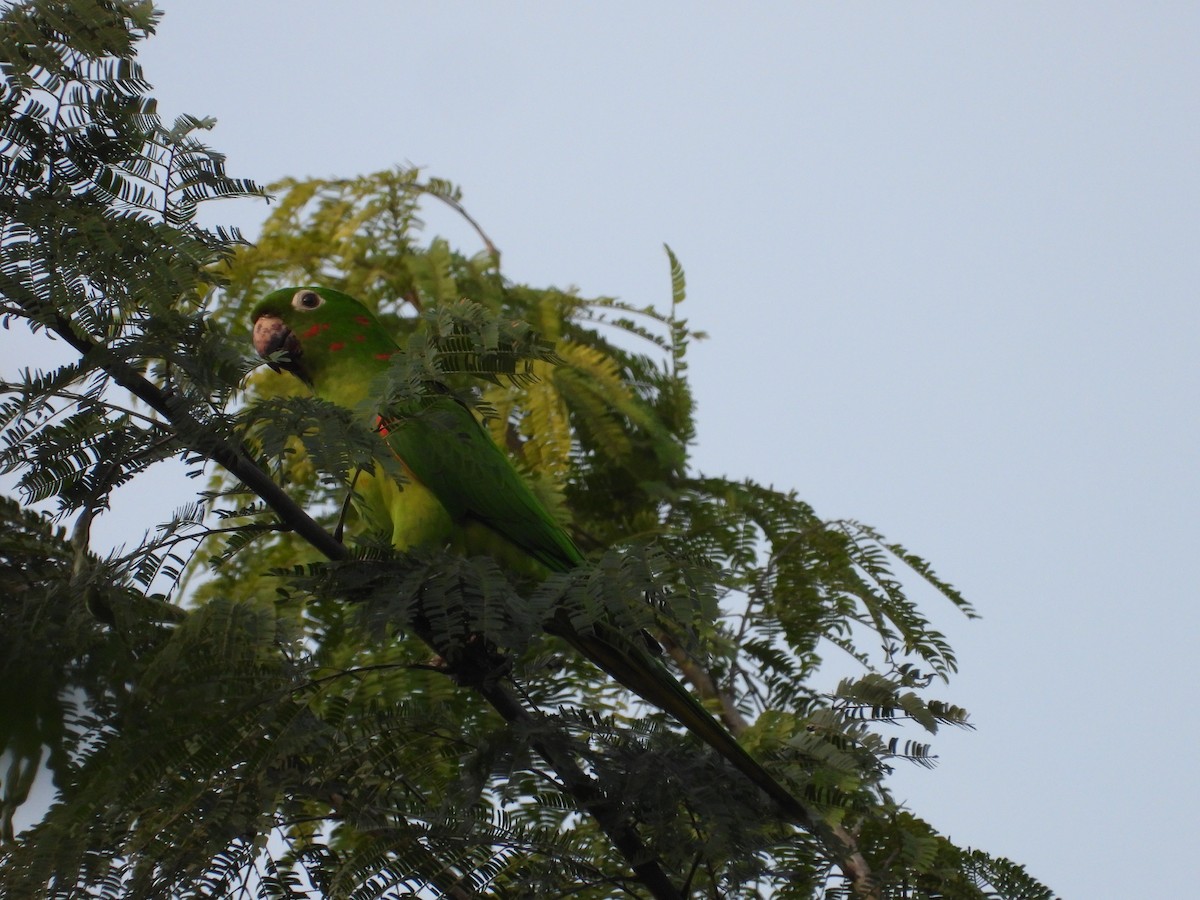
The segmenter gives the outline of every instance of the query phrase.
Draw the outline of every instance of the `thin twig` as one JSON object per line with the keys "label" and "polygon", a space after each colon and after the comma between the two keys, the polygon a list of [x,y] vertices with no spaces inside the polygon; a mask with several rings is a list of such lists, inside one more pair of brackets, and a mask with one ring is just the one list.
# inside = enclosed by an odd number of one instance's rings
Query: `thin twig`
{"label": "thin twig", "polygon": [[472,227],[483,242],[488,252],[494,259],[498,260],[501,253],[480,225],[457,200],[417,184],[418,189],[423,193],[442,201],[461,215]]}

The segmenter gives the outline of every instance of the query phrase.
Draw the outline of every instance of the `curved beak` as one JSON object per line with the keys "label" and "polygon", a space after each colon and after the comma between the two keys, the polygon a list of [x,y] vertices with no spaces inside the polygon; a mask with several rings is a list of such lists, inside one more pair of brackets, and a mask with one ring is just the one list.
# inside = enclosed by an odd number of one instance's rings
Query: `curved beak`
{"label": "curved beak", "polygon": [[[303,354],[300,342],[293,332],[289,329],[280,317],[265,312],[253,321],[253,345],[259,356],[264,358],[269,366],[276,371],[285,370],[307,381],[301,360]],[[282,352],[287,355],[281,359],[272,359],[271,357]]]}

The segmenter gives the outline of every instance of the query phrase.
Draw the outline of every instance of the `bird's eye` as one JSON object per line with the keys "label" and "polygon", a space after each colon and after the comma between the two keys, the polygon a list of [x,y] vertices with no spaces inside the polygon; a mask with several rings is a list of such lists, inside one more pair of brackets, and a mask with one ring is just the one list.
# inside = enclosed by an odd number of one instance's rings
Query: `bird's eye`
{"label": "bird's eye", "polygon": [[302,289],[293,296],[291,305],[297,310],[306,311],[313,310],[321,306],[324,302],[324,298],[314,291],[310,289]]}

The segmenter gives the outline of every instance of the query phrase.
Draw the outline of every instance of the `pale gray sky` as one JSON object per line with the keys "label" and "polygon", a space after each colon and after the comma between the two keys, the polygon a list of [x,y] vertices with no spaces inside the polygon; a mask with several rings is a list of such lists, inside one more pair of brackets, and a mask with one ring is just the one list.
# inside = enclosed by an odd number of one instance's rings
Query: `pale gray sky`
{"label": "pale gray sky", "polygon": [[[670,297],[663,241],[672,245],[688,273],[687,316],[712,339],[694,348],[692,374],[701,410],[696,467],[794,488],[824,516],[861,518],[930,559],[986,617],[970,623],[933,597],[930,610],[957,647],[963,672],[944,694],[972,711],[978,732],[938,736],[939,768],[898,773],[898,794],[955,841],[1016,859],[1067,898],[1184,897],[1195,892],[1200,729],[1189,704],[1196,687],[1198,452],[1200,229],[1200,7],[1193,3],[503,3],[319,2],[159,0],[167,18],[141,56],[164,111],[217,116],[213,142],[239,177],[354,176],[411,161],[464,187],[466,204],[501,248],[507,277],[650,304]],[[252,234],[266,210],[250,203],[216,209]],[[430,208],[430,226],[475,247],[451,216]]]}

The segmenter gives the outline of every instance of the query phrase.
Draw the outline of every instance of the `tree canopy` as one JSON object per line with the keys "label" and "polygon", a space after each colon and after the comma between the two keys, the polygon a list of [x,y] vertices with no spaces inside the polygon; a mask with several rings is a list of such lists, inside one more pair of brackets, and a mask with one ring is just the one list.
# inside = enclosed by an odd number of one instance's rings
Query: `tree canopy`
{"label": "tree canopy", "polygon": [[[936,614],[975,613],[925,561],[861,522],[823,519],[792,491],[697,472],[688,460],[696,435],[687,348],[701,336],[683,316],[684,269],[668,248],[671,295],[641,304],[509,281],[496,244],[468,214],[458,188],[414,169],[260,186],[226,174],[224,158],[201,140],[209,119],[161,121],[135,53],[159,17],[148,4],[118,0],[12,3],[1,17],[0,302],[6,325],[67,344],[75,359],[57,368],[4,374],[0,458],[20,497],[0,500],[0,747],[4,752],[0,888],[6,896],[454,897],[503,896],[1051,897],[1017,864],[954,844],[890,794],[887,777],[896,765],[933,765],[929,736],[944,726],[968,727],[967,712],[939,694],[956,670],[954,652],[909,590],[923,583],[945,602]],[[377,434],[252,359],[246,314],[255,299],[283,284],[322,284],[351,294],[379,312],[403,348],[380,390],[451,390],[467,399],[589,558],[577,570],[534,580],[440,547],[401,553],[359,528],[345,510],[355,472],[378,461],[395,468]],[[788,815],[667,716],[634,698],[543,629],[554,609],[586,623],[602,620],[661,647],[663,660],[800,802],[804,816]],[[175,458],[204,479],[178,482],[179,509],[132,548],[97,552],[89,529],[124,484]],[[196,223],[199,203],[270,192],[277,199],[257,241]],[[474,253],[427,235],[419,212],[426,203],[448,203],[479,235]],[[12,821],[43,766],[53,778],[58,798],[37,824],[17,834]],[[824,685],[819,667],[827,653],[850,654],[859,674]]]}

